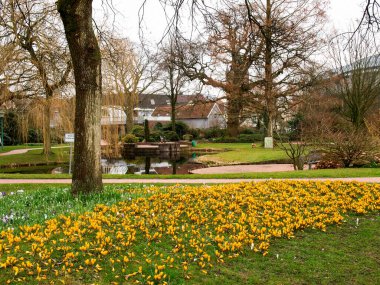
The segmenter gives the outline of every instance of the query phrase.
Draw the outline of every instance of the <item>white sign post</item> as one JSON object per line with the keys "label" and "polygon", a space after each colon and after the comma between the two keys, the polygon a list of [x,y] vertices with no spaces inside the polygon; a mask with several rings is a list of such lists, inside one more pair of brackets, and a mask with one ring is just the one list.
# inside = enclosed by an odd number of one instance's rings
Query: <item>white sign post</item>
{"label": "white sign post", "polygon": [[264,148],[269,149],[267,148],[272,149],[273,149],[273,137],[265,137],[264,140]]}
{"label": "white sign post", "polygon": [[75,137],[74,133],[66,133],[64,138],[64,142],[66,143],[70,143],[70,147],[69,164],[69,174],[71,174],[72,162],[72,148],[74,141]]}

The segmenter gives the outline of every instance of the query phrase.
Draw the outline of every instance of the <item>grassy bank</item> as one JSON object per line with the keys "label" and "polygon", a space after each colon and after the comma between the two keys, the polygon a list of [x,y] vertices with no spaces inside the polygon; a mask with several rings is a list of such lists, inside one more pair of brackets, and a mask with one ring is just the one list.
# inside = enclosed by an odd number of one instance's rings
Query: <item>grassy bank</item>
{"label": "grassy bank", "polygon": [[307,230],[297,233],[293,240],[279,239],[274,242],[267,256],[244,254],[235,259],[231,260],[226,264],[215,266],[209,275],[197,275],[186,284],[198,284],[211,285],[218,284],[229,285],[240,284],[244,285],[257,284],[342,284],[380,284],[380,272],[379,268],[380,252],[376,249],[380,243],[380,218],[379,214],[364,216],[349,216],[343,225],[329,227],[325,233],[314,230]]}
{"label": "grassy bank", "polygon": [[34,165],[50,163],[50,164],[57,163],[65,163],[69,161],[69,148],[63,145],[62,148],[56,148],[52,149],[52,153],[48,156],[41,154],[42,150],[40,149],[31,150],[26,153],[2,156],[0,158],[0,166],[15,165]]}
{"label": "grassy bank", "polygon": [[105,192],[81,197],[71,197],[67,186],[51,187],[40,186],[38,191],[8,195],[0,199],[0,229],[11,227],[16,229],[3,231],[0,241],[0,283],[42,284],[51,281],[69,284],[126,284],[139,282],[145,284],[304,284],[376,284],[380,282],[379,263],[380,254],[376,248],[380,241],[380,190],[378,185],[357,183],[285,182],[270,181],[265,183],[191,187],[183,186],[168,187],[154,186],[150,187],[127,185],[109,186]]}
{"label": "grassy bank", "polygon": [[[345,168],[343,169],[328,169],[300,171],[278,172],[246,173],[215,174],[182,174],[174,175],[134,175],[130,174],[122,175],[108,175],[110,174],[103,175],[103,179],[267,179],[276,178],[280,179],[303,178],[334,178],[357,177],[380,177],[380,168]],[[67,174],[0,174],[0,179],[67,179],[72,177]]]}
{"label": "grassy bank", "polygon": [[257,163],[265,161],[282,160],[288,158],[283,150],[278,148],[270,149],[266,149],[258,144],[256,147],[252,148],[252,145],[248,143],[202,143],[198,144],[196,148],[203,149],[215,149],[220,150],[222,149],[226,151],[220,153],[204,155],[198,158],[198,161],[208,164],[213,165],[240,164],[238,163]]}

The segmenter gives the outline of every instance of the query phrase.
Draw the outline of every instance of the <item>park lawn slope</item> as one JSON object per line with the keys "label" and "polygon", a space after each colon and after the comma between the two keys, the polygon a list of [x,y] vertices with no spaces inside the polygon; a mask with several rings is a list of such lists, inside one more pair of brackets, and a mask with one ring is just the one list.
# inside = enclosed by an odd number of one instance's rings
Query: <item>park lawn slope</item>
{"label": "park lawn slope", "polygon": [[88,196],[71,197],[68,188],[47,189],[38,191],[5,196],[0,201],[0,213],[3,230],[0,234],[0,283],[42,284],[60,280],[67,284],[121,284],[125,283],[162,284],[214,284],[218,280],[224,284],[319,284],[323,283],[340,284],[377,284],[379,280],[378,260],[380,193],[380,184],[329,182],[269,181],[260,183],[247,183],[207,186],[143,186],[135,189],[132,185],[117,186],[102,193],[94,193]]}
{"label": "park lawn slope", "polygon": [[32,165],[60,163],[65,163],[69,161],[69,148],[65,147],[60,148],[56,148],[52,149],[52,153],[47,156],[42,154],[42,150],[40,149],[31,150],[26,153],[21,154],[17,154],[2,156],[0,158],[0,166],[22,165],[26,166],[28,165]]}
{"label": "park lawn slope", "polygon": [[266,161],[276,161],[280,160],[289,159],[284,151],[279,148],[270,149],[266,149],[259,145],[252,148],[252,145],[248,143],[206,143],[197,145],[197,148],[200,149],[223,150],[223,151],[213,154],[209,154],[203,155],[197,158],[197,161],[210,165],[225,165],[253,163],[258,163]]}
{"label": "park lawn slope", "polygon": [[208,285],[221,284],[225,285],[278,284],[288,285],[301,284],[380,284],[380,251],[376,250],[380,242],[380,215],[351,215],[342,225],[329,227],[325,233],[314,230],[307,230],[297,233],[293,240],[279,239],[274,242],[267,256],[244,254],[224,264],[218,264],[211,270],[209,275],[198,275],[186,282],[193,285],[200,284]]}

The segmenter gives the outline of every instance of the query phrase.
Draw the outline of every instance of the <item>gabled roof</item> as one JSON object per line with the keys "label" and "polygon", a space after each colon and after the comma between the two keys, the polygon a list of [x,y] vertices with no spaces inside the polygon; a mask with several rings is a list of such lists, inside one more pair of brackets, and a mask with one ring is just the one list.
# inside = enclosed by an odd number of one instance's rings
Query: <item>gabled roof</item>
{"label": "gabled roof", "polygon": [[[215,104],[217,103],[211,102],[205,102],[207,103],[197,104],[191,104],[178,106],[176,109],[176,118],[179,119],[207,119]],[[171,107],[169,106],[163,106],[161,107],[157,107],[152,114],[153,117],[166,116],[170,116],[171,114]]]}
{"label": "gabled roof", "polygon": [[[154,109],[158,107],[165,106],[170,106],[170,98],[168,95],[162,94],[139,94],[138,108],[143,109]],[[177,101],[177,105],[183,105],[187,104],[192,101],[196,102],[197,101],[204,101],[204,97],[201,95],[178,95]]]}
{"label": "gabled roof", "polygon": [[138,107],[142,109],[154,109],[159,106],[165,106],[169,104],[170,104],[169,97],[165,95],[151,94],[140,94],[139,96]]}

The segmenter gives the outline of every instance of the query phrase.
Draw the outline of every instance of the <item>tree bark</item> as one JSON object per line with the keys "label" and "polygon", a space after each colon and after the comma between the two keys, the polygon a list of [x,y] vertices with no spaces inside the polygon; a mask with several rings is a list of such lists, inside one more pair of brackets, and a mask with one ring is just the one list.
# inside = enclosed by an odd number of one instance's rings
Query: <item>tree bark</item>
{"label": "tree bark", "polygon": [[50,120],[51,99],[46,97],[43,108],[43,153],[47,156],[52,153],[51,152],[51,139]]}
{"label": "tree bark", "polygon": [[[173,132],[176,132],[176,102],[171,102],[171,128]],[[181,137],[180,139],[182,139]]]}
{"label": "tree bark", "polygon": [[266,119],[265,130],[265,137],[273,137],[273,132],[274,126],[273,128],[274,122],[273,114],[270,113],[272,112],[268,112],[267,117],[268,115],[267,121]]}
{"label": "tree bark", "polygon": [[265,110],[268,117],[265,123],[265,137],[273,137],[274,119],[274,115],[273,113],[276,108],[275,100],[273,97],[273,82],[272,59],[273,61],[272,54],[272,5],[271,0],[266,0],[266,12],[265,35],[265,56],[264,54],[265,60],[265,91],[264,89],[266,103]]}
{"label": "tree bark", "polygon": [[133,98],[131,93],[126,93],[126,106],[125,110],[126,114],[126,126],[125,124],[126,131],[125,129],[126,134],[128,133],[132,133],[132,131],[134,124],[134,109]]}
{"label": "tree bark", "polygon": [[68,42],[73,64],[75,81],[76,99],[75,124],[74,162],[72,188],[71,191],[74,195],[102,190],[102,178],[100,161],[101,155],[100,145],[101,135],[101,126],[100,122],[101,118],[101,58],[99,46],[92,25],[92,0],[59,0],[57,4],[64,26],[66,37]]}
{"label": "tree bark", "polygon": [[236,98],[230,98],[233,96],[238,96],[235,94],[229,96],[227,112],[227,118],[228,116],[227,125],[227,133],[229,137],[237,137],[239,133],[240,119],[240,111],[241,111],[239,102],[240,98],[239,96]]}

